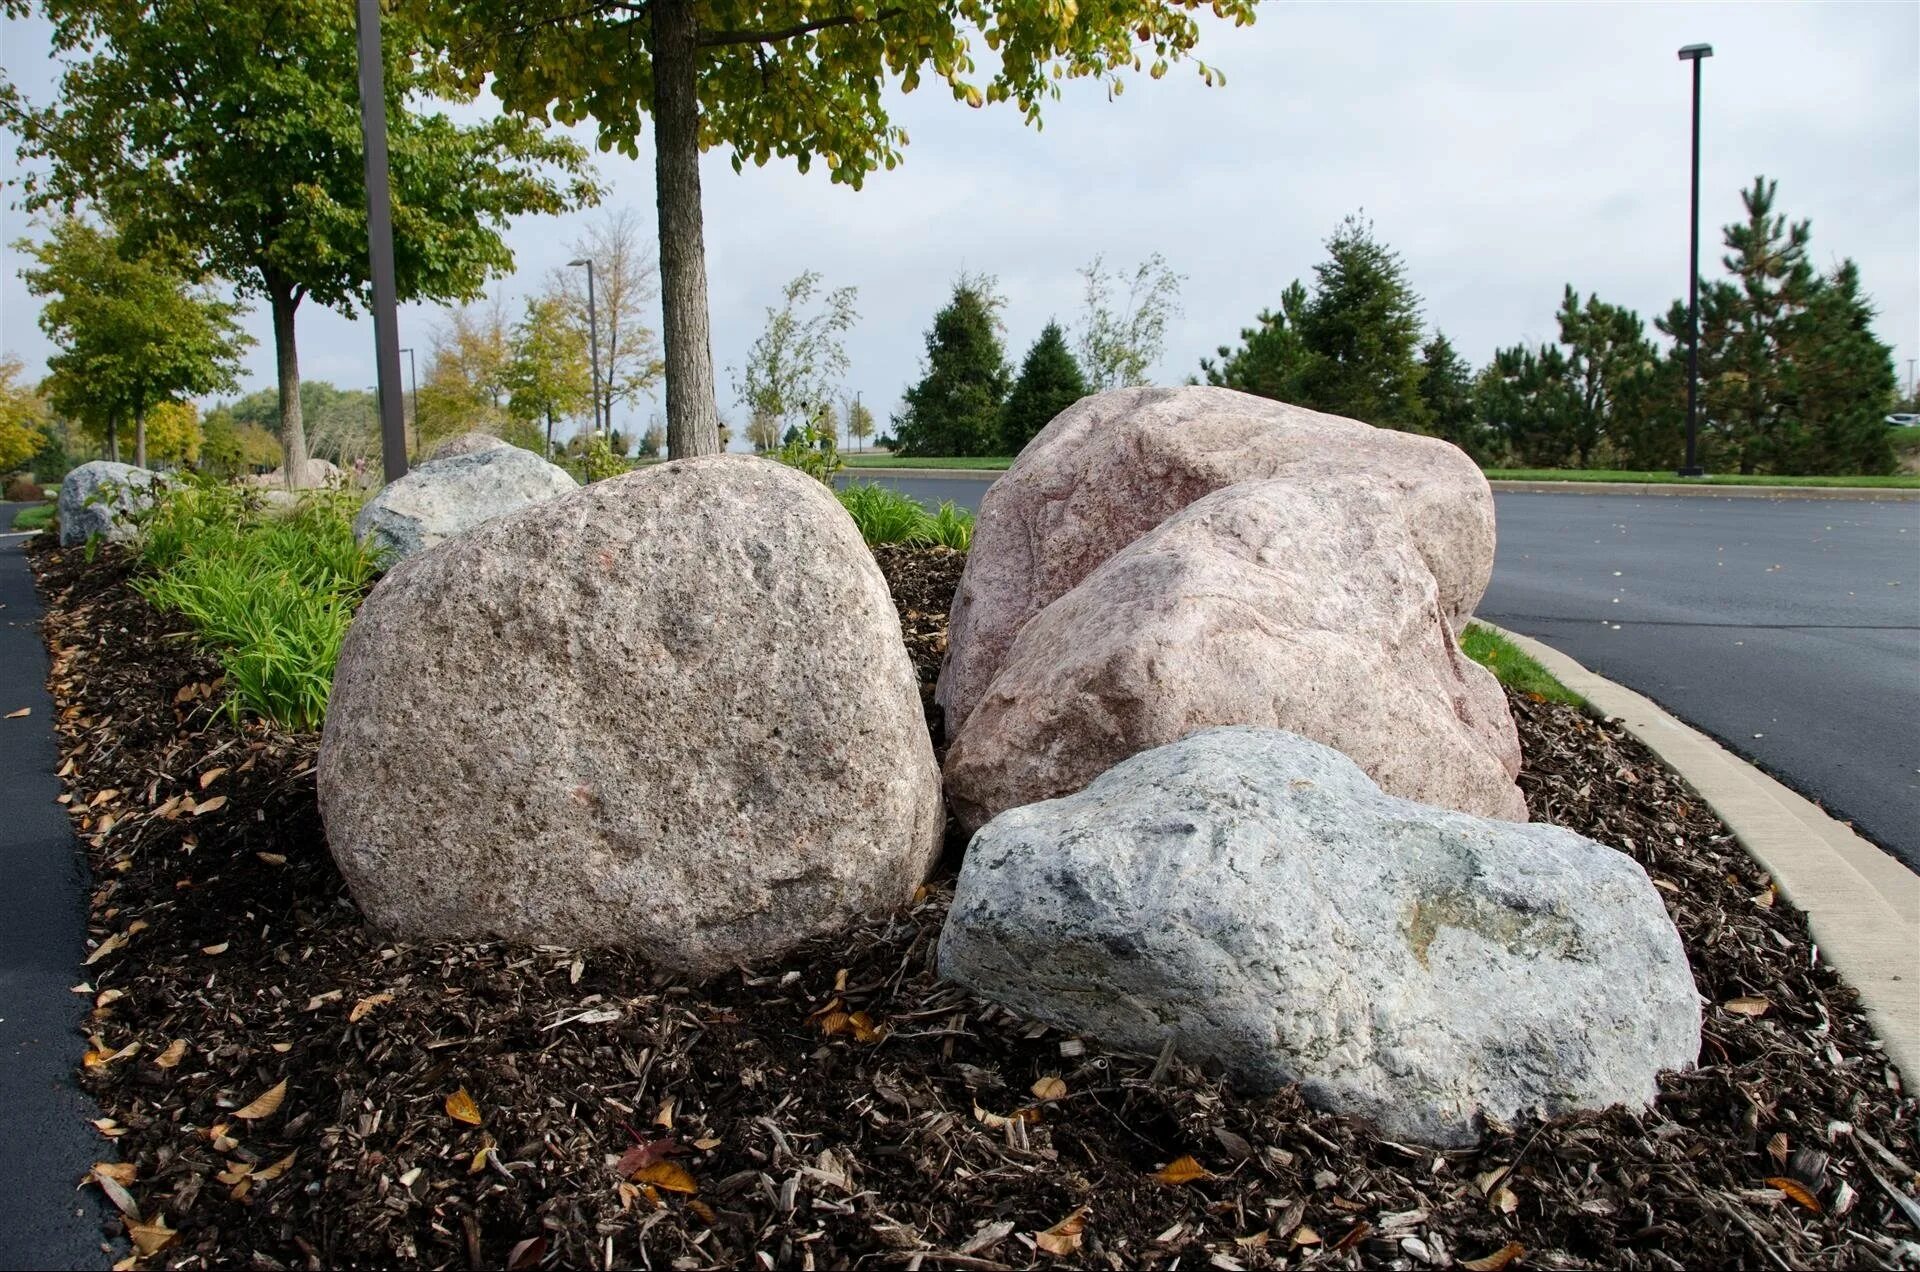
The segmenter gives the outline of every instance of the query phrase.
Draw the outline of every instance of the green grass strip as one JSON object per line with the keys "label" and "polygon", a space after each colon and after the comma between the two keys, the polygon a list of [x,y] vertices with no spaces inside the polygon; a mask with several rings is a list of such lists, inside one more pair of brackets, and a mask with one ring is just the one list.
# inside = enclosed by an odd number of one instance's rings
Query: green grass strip
{"label": "green grass strip", "polygon": [[1497,632],[1479,623],[1470,623],[1460,641],[1461,649],[1468,657],[1489,669],[1503,685],[1521,692],[1535,694],[1545,699],[1584,708],[1585,700],[1560,683],[1539,663]]}

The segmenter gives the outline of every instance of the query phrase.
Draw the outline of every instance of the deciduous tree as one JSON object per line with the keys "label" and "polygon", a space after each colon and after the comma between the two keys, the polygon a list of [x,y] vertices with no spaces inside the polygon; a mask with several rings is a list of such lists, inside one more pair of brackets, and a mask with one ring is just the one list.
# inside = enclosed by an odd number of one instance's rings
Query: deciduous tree
{"label": "deciduous tree", "polygon": [[857,395],[846,400],[845,409],[848,436],[854,441],[856,448],[864,448],[866,441],[875,434],[875,421],[872,411],[863,404]]}
{"label": "deciduous tree", "polygon": [[430,453],[435,443],[452,435],[475,429],[501,434],[507,422],[506,403],[509,391],[510,329],[503,306],[496,301],[452,309],[435,331],[416,410],[416,446],[422,455]]}
{"label": "deciduous tree", "polygon": [[830,408],[834,384],[851,364],[844,347],[844,336],[857,319],[857,288],[822,289],[822,275],[809,269],[783,286],[781,304],[766,308],[766,322],[736,379],[736,394],[755,422],[749,433],[758,449],[764,449],[755,430],[768,420],[778,436],[783,428],[819,418],[822,407]]}
{"label": "deciduous tree", "polygon": [[1124,275],[1118,270],[1109,271],[1100,255],[1080,271],[1084,284],[1083,314],[1077,335],[1078,366],[1090,393],[1147,383],[1147,373],[1163,351],[1167,323],[1180,312],[1179,296],[1182,277],[1172,271],[1158,252],[1138,265],[1130,278],[1125,278],[1126,294],[1123,299],[1115,297]]}
{"label": "deciduous tree", "polygon": [[27,464],[48,440],[48,406],[38,391],[20,379],[24,365],[20,359],[11,355],[0,356],[0,474],[10,472]]}
{"label": "deciduous tree", "polygon": [[[369,261],[353,0],[173,0],[161,5],[118,0],[42,0],[56,54],[67,57],[56,100],[36,109],[9,93],[0,99],[4,120],[21,139],[22,158],[49,160],[45,173],[31,168],[24,182],[30,207],[96,205],[137,244],[171,244],[271,309],[280,395],[280,425],[289,479],[297,481],[309,451],[301,413],[295,318],[306,299],[348,314],[367,303]],[[596,197],[581,147],[518,114],[463,124],[422,101],[473,96],[423,45],[416,24],[396,10],[384,22],[384,68],[398,293],[401,299],[468,299],[513,261],[500,234],[512,216],[564,211]]]}
{"label": "deciduous tree", "polygon": [[[408,0],[409,9],[426,17],[473,89],[485,81],[510,109],[563,121],[596,120],[602,145],[637,157],[643,116],[654,117],[669,448],[676,457],[720,449],[709,332],[699,156],[703,148],[728,147],[735,167],[791,156],[803,171],[819,160],[836,180],[858,187],[872,170],[896,165],[908,137],[886,112],[890,78],[909,93],[925,79],[942,80],[955,99],[975,107],[1011,100],[1029,122],[1039,122],[1043,101],[1059,96],[1061,79],[1094,78],[1118,95],[1126,70],[1143,70],[1156,79],[1197,45],[1200,29],[1194,0],[1115,0],[1098,8],[1014,3],[1009,0],[906,0],[822,6],[811,0],[648,0],[580,0],[561,11],[514,0]],[[1242,25],[1252,21],[1255,0],[1215,0],[1212,13]],[[990,69],[983,73],[974,59],[975,40],[988,46]],[[1211,84],[1219,75],[1202,63],[1199,73]]]}
{"label": "deciduous tree", "polygon": [[589,410],[592,405],[591,366],[585,333],[570,318],[571,305],[565,296],[552,293],[527,299],[522,319],[513,327],[504,381],[508,395],[507,414],[519,424],[542,428],[542,453],[551,456],[555,423]]}
{"label": "deciduous tree", "polygon": [[592,306],[589,302],[586,270],[573,265],[554,271],[551,290],[566,299],[569,314],[583,344],[597,334],[600,382],[598,419],[593,427],[610,427],[614,405],[634,406],[659,383],[663,371],[659,340],[649,321],[660,292],[654,253],[648,248],[645,223],[631,208],[620,208],[594,220],[573,247],[575,258],[593,261]]}

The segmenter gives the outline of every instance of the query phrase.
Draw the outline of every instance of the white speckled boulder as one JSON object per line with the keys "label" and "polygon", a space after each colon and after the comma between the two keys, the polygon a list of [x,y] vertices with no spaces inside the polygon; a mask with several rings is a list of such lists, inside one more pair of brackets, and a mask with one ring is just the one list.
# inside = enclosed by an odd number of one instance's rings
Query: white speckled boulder
{"label": "white speckled boulder", "polygon": [[1442,610],[1457,632],[1472,613],[1489,580],[1495,551],[1492,492],[1476,464],[1453,445],[1222,388],[1129,388],[1086,398],[1061,414],[1035,437],[983,498],[971,551],[952,609],[948,654],[936,693],[951,737],[983,697],[1022,626],[1119,550],[1195,500],[1234,482],[1287,476],[1305,488],[1332,477],[1363,476],[1402,513],[1419,552],[1437,581]]}
{"label": "white speckled boulder", "polygon": [[57,500],[61,547],[83,544],[95,536],[110,542],[128,542],[136,533],[128,514],[152,506],[155,488],[165,482],[159,474],[137,466],[98,459],[73,468],[62,481]]}
{"label": "white speckled boulder", "polygon": [[577,489],[579,485],[570,474],[529,451],[501,443],[422,463],[382,489],[362,507],[354,522],[355,537],[369,546],[386,550],[395,559],[405,559],[499,516]]}
{"label": "white speckled boulder", "polygon": [[1690,1068],[1700,1049],[1700,1007],[1684,949],[1655,889],[1631,858],[1562,828],[1479,819],[1383,795],[1348,758],[1282,730],[1223,727],[1132,757],[1074,796],[1005,812],[971,840],[938,952],[941,974],[1002,1005],[1119,1047],[1153,1054],[1170,1038],[1183,1059],[1216,1062],[1238,1083],[1261,1093],[1294,1082],[1314,1106],[1373,1119],[1387,1137],[1451,1146],[1473,1143],[1482,1114],[1502,1119],[1649,1103],[1660,1071]]}
{"label": "white speckled boulder", "polygon": [[369,920],[403,939],[503,937],[540,944],[631,946],[661,965],[705,974],[778,954],[861,913],[906,902],[936,856],[945,827],[938,777],[911,666],[887,586],[852,521],[824,485],[777,463],[740,456],[716,456],[649,467],[492,520],[393,568],[365,601],[341,651],[319,756],[317,783],[330,849]]}
{"label": "white speckled boulder", "polygon": [[975,828],[1003,810],[1071,793],[1126,757],[1211,726],[1244,724],[1284,728],[1337,748],[1392,794],[1482,815],[1525,821],[1525,803],[1514,781],[1521,761],[1517,733],[1498,681],[1460,653],[1432,570],[1394,495],[1364,476],[1248,481],[1203,496],[1115,554],[1022,627],[986,694],[959,730],[946,756],[946,790],[961,824]]}
{"label": "white speckled boulder", "polygon": [[480,430],[471,430],[447,438],[438,443],[427,457],[430,462],[510,445],[498,437]]}

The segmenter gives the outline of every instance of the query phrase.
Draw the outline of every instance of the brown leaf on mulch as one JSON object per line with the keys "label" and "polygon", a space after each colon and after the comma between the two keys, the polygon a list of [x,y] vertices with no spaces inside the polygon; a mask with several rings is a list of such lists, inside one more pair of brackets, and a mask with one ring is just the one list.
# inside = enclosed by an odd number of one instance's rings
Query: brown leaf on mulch
{"label": "brown leaf on mulch", "polygon": [[[326,852],[313,794],[314,739],[232,724],[219,712],[218,669],[126,586],[126,558],[36,546],[70,813],[93,861],[93,939],[123,944],[91,965],[94,1050],[136,1056],[81,1071],[145,1217],[135,1243],[154,1266],[483,1266],[1082,1267],[1478,1266],[1671,1268],[1713,1266],[1895,1267],[1915,1234],[1873,1170],[1920,1158],[1911,1101],[1873,1039],[1857,1002],[1818,959],[1802,920],[1755,867],[1696,797],[1618,730],[1566,708],[1515,698],[1531,812],[1617,847],[1645,865],[1684,935],[1705,1002],[1764,997],[1764,1016],[1708,1011],[1701,1068],[1664,1077],[1656,1108],[1489,1129],[1479,1149],[1443,1152],[1381,1140],[1361,1122],[1310,1111],[1294,1092],[1247,1100],[1179,1059],[1115,1054],[975,1000],[932,974],[949,881],[936,880],[909,907],[815,942],[788,959],[695,984],[655,971],[634,955],[483,943],[415,946],[386,942],[364,927]],[[962,554],[894,549],[879,552],[929,704]],[[669,1105],[676,1152],[670,1180],[628,1181],[619,1169],[642,1124]],[[293,1092],[273,1117],[240,1121],[233,1108],[293,1075]],[[1170,1188],[1153,1173],[1185,1156],[1217,1164],[1214,1177]],[[222,815],[196,818],[201,774],[221,768]],[[448,1117],[448,1095],[469,1092],[483,1126]],[[1788,1174],[1823,1206],[1812,1210],[1777,1185]],[[1071,1097],[1027,1102],[1057,1079]],[[112,814],[89,804],[112,788]]]}

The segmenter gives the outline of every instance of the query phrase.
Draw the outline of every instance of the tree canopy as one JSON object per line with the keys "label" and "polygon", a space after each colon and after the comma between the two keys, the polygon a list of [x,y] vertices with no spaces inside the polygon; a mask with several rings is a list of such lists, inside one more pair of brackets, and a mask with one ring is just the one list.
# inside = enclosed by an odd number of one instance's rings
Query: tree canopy
{"label": "tree canopy", "polygon": [[[851,286],[825,291],[821,274],[808,269],[783,286],[781,304],[767,307],[765,327],[754,343],[736,382],[737,395],[762,433],[779,433],[780,425],[819,419],[823,408],[830,410],[835,383],[851,366],[842,338],[857,320],[857,289]],[[752,438],[759,449],[771,449],[757,435]]]}
{"label": "tree canopy", "polygon": [[1008,371],[999,334],[998,312],[1004,303],[990,277],[964,276],[956,282],[950,302],[938,312],[926,337],[926,364],[922,379],[903,393],[903,410],[893,417],[895,448],[900,454],[918,456],[964,456],[993,454],[998,445],[1002,406],[1008,391]]}
{"label": "tree canopy", "polygon": [[1066,342],[1065,333],[1057,322],[1049,322],[1025,355],[1022,367],[1004,406],[1000,428],[1000,446],[1003,453],[1016,454],[1057,415],[1088,394],[1088,385]]}
{"label": "tree canopy", "polygon": [[[66,58],[56,100],[36,108],[11,91],[0,94],[0,118],[21,138],[21,156],[51,161],[23,179],[30,208],[96,206],[139,247],[164,243],[272,308],[281,395],[281,430],[292,470],[307,454],[298,390],[295,310],[306,298],[347,313],[367,304],[369,260],[353,0],[172,0],[163,6],[110,0],[42,0],[56,55]],[[511,113],[469,125],[418,104],[427,97],[472,98],[441,62],[428,55],[417,25],[391,13],[384,24],[384,54],[396,271],[400,300],[469,298],[513,261],[500,232],[518,214],[566,211],[598,196],[579,145]]]}

